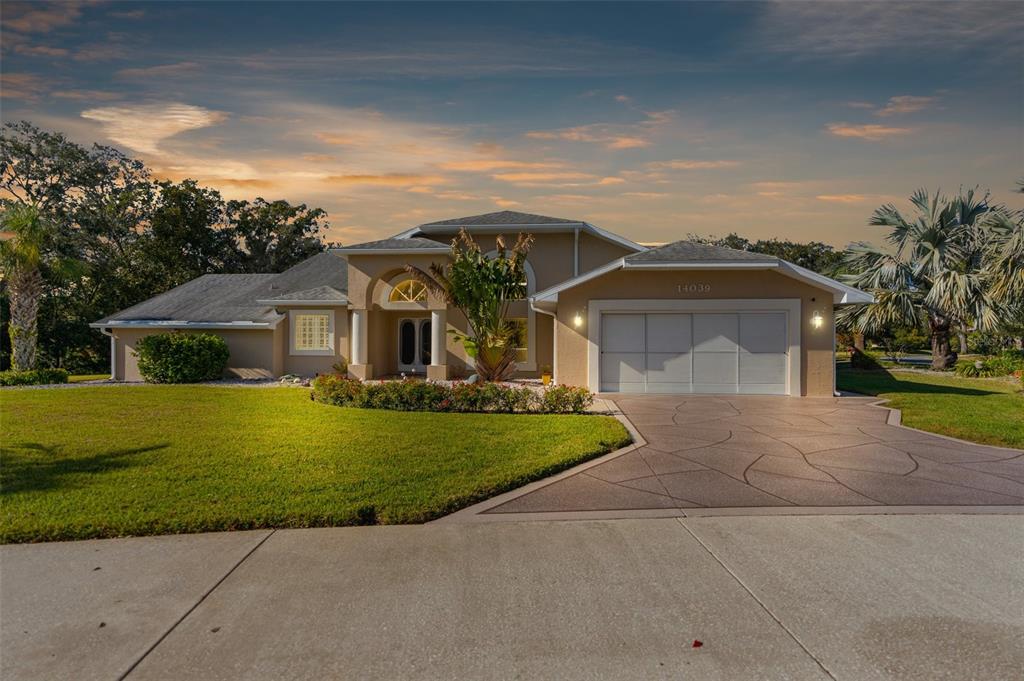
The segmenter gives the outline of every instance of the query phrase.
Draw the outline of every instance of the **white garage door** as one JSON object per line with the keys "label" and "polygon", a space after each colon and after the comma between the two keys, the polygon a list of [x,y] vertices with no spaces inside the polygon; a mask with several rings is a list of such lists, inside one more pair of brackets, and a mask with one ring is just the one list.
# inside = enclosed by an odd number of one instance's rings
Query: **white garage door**
{"label": "white garage door", "polygon": [[785,394],[788,369],[788,341],[786,312],[690,313],[606,313],[601,316],[600,390],[606,392]]}

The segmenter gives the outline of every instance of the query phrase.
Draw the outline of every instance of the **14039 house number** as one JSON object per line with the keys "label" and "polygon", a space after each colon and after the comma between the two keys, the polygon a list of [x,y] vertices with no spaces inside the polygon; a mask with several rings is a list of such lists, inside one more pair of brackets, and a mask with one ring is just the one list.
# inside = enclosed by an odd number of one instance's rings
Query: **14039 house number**
{"label": "14039 house number", "polygon": [[695,293],[700,294],[711,293],[711,285],[708,283],[697,282],[699,283],[680,284],[676,287],[679,294],[689,293],[691,294]]}

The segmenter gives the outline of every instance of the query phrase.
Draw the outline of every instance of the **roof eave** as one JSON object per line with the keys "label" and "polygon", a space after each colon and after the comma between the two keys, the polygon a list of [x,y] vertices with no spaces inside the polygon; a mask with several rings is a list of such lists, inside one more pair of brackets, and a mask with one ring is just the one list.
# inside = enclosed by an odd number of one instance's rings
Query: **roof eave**
{"label": "roof eave", "polygon": [[450,247],[446,246],[442,246],[439,248],[401,248],[347,249],[343,248],[339,249],[335,249],[335,252],[347,255],[372,255],[395,254],[431,254],[446,253],[450,252]]}
{"label": "roof eave", "polygon": [[200,329],[273,329],[285,316],[280,314],[275,319],[264,322],[256,322],[244,320],[225,322],[204,322],[184,320],[112,320],[104,322],[95,322],[88,325],[92,328],[105,329],[158,328],[173,329],[187,328]]}
{"label": "roof eave", "polygon": [[262,299],[256,301],[257,304],[275,307],[280,307],[292,305],[309,305],[332,306],[347,306],[349,303],[348,299],[333,299],[327,300],[305,299]]}
{"label": "roof eave", "polygon": [[779,267],[779,263],[770,261],[762,262],[638,262],[632,263],[627,259],[624,263],[624,269],[642,270],[646,269],[669,270],[722,270],[747,269],[751,270],[768,269],[774,269]]}

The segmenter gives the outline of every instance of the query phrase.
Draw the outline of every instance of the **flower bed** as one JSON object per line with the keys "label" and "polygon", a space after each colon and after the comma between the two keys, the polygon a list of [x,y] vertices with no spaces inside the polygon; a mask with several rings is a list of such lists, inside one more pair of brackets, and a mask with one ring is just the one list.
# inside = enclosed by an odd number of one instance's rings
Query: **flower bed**
{"label": "flower bed", "polygon": [[365,382],[338,375],[324,375],[316,378],[313,384],[312,400],[337,406],[405,411],[526,413],[583,413],[593,403],[593,394],[583,388],[568,386],[551,386],[542,390],[497,383],[472,383],[457,381],[450,384],[408,379],[397,381]]}

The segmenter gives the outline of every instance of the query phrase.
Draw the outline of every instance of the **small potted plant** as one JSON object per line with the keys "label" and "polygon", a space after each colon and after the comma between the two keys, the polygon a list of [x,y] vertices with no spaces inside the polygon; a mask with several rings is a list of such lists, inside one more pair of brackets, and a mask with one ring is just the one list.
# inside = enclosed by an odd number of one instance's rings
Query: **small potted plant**
{"label": "small potted plant", "polygon": [[552,379],[552,373],[550,365],[543,365],[541,368],[541,377],[543,385],[547,386],[551,383]]}

